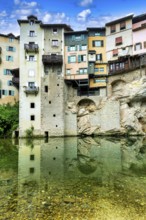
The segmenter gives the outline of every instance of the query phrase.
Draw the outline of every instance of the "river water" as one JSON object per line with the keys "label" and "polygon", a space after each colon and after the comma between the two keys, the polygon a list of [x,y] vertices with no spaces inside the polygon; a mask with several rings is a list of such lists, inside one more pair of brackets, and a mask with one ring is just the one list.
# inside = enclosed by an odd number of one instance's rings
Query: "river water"
{"label": "river water", "polygon": [[93,137],[79,138],[73,137],[71,138],[54,138],[34,140],[28,140],[24,139],[16,140],[0,140],[0,220],[22,220],[106,220],[146,220],[146,140],[142,137],[132,137],[127,139],[123,138],[105,138]]}

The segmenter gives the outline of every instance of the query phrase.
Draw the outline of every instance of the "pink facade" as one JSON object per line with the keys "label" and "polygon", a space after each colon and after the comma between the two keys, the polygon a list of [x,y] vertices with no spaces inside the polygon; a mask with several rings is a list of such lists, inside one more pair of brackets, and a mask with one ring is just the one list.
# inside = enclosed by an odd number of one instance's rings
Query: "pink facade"
{"label": "pink facade", "polygon": [[144,20],[133,24],[133,55],[139,54],[146,53],[146,20]]}

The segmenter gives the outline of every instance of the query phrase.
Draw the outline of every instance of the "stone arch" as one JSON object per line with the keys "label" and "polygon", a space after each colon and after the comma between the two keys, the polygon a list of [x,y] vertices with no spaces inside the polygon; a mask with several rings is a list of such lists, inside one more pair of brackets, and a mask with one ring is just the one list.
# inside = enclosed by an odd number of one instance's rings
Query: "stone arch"
{"label": "stone arch", "polygon": [[122,96],[124,91],[124,89],[126,82],[125,81],[121,79],[118,79],[116,80],[111,83],[112,95],[113,96]]}
{"label": "stone arch", "polygon": [[95,124],[93,127],[93,115],[92,113],[96,111],[97,108],[95,102],[93,100],[85,98],[85,99],[80,100],[77,104],[77,120],[78,134],[85,135],[89,135],[93,134],[94,130],[96,129]]}
{"label": "stone arch", "polygon": [[79,109],[83,107],[87,108],[89,111],[95,111],[96,107],[96,105],[94,101],[90,99],[84,98],[85,99],[81,99],[77,104],[77,108]]}

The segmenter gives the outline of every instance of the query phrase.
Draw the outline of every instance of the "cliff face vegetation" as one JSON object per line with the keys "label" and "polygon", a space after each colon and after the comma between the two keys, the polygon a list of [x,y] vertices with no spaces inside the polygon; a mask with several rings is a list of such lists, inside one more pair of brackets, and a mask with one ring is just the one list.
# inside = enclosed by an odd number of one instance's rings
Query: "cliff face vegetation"
{"label": "cliff face vegetation", "polygon": [[9,137],[13,136],[12,135],[12,132],[18,128],[19,122],[19,105],[20,104],[16,103],[13,105],[8,104],[4,105],[0,105],[0,137],[4,138]]}

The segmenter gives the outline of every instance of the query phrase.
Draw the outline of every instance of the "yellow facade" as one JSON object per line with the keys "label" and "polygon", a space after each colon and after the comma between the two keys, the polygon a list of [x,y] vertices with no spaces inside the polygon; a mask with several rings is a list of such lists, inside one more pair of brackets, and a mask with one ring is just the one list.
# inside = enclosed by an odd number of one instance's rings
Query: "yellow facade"
{"label": "yellow facade", "polygon": [[[106,36],[89,36],[88,39],[88,51],[94,51],[95,55],[94,70],[94,78],[90,78],[89,83],[89,87],[92,88],[102,87],[106,87],[106,78],[104,77],[101,78],[102,74],[104,76],[108,74],[107,67],[106,50]],[[94,46],[93,43],[95,41],[103,41],[103,46]],[[98,54],[102,54],[102,58],[101,60],[97,60],[96,57]],[[99,82],[95,82],[98,81],[99,79]]]}

